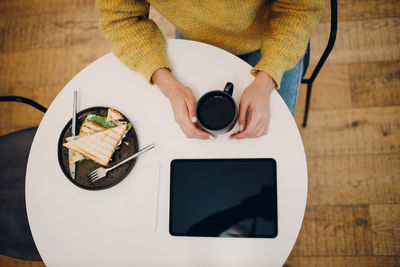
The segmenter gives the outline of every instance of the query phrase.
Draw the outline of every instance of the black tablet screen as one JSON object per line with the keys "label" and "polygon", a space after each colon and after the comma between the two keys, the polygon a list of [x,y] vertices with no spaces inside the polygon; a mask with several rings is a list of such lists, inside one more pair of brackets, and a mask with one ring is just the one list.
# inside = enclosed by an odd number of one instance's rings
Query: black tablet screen
{"label": "black tablet screen", "polygon": [[169,230],[171,235],[182,236],[227,237],[254,237],[271,238],[277,236],[277,198],[276,175],[276,164],[275,159],[186,159],[172,160],[171,165],[170,210],[170,219]]}

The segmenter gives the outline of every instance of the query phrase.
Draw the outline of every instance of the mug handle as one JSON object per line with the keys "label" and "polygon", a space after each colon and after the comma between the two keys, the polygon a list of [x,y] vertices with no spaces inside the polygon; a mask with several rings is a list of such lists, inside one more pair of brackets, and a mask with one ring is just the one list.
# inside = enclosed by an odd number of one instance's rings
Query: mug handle
{"label": "mug handle", "polygon": [[231,97],[233,93],[233,88],[234,88],[233,84],[231,82],[227,82],[224,89],[224,92],[228,93]]}

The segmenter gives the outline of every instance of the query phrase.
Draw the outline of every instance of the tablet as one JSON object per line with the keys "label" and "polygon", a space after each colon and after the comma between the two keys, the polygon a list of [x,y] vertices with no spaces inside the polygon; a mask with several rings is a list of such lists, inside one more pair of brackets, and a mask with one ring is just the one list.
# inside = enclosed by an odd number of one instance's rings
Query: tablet
{"label": "tablet", "polygon": [[275,238],[278,232],[277,208],[276,160],[269,158],[258,158],[256,159],[176,159],[171,162],[170,185],[170,200],[169,233],[174,236],[221,237]]}

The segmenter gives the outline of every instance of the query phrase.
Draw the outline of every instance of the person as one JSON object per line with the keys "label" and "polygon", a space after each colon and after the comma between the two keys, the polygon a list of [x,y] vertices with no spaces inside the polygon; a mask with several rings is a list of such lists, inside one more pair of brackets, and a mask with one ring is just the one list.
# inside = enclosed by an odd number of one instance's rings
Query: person
{"label": "person", "polygon": [[142,0],[96,0],[96,6],[100,15],[100,25],[104,35],[111,42],[115,55],[130,68],[141,73],[151,84],[155,83],[169,100],[174,113],[175,120],[188,138],[197,138],[201,139],[214,138],[212,134],[196,127],[195,105],[196,101],[190,89],[178,81],[173,75],[165,54],[165,40],[155,22],[147,18],[150,4],[176,26],[179,36],[214,45],[239,56],[253,66],[251,72],[255,78],[242,94],[239,106],[239,131],[229,136],[236,139],[256,138],[267,134],[270,119],[269,100],[272,91],[277,88],[293,115],[302,74],[302,60],[312,30],[318,23],[324,7],[324,0],[229,0],[221,1],[203,0],[151,0],[147,2]]}

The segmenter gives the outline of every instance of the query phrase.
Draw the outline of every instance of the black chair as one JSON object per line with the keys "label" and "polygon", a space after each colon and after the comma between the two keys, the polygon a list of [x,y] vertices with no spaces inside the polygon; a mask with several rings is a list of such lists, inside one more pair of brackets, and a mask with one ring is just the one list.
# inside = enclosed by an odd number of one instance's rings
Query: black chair
{"label": "black chair", "polygon": [[[1,149],[0,158],[0,254],[24,260],[40,261],[41,258],[35,245],[30,229],[27,216],[25,200],[25,179],[28,156],[34,136],[36,132],[37,128],[30,128],[14,132],[6,135],[0,136],[0,145]],[[0,102],[7,102],[14,101],[24,103],[30,105],[43,112],[46,112],[46,108],[32,100],[23,97],[7,96],[0,96]]]}
{"label": "black chair", "polygon": [[[310,78],[303,78],[307,70],[309,62],[309,56],[305,57],[303,77],[301,83],[307,84],[307,88],[306,101],[305,109],[304,118],[302,126],[306,128],[307,122],[310,102],[312,87],[313,83],[322,67],[329,55],[333,48],[336,39],[337,31],[337,0],[331,0],[331,19],[330,36],[326,47],[321,57],[311,75]],[[310,42],[308,45],[306,54],[310,54]]]}

